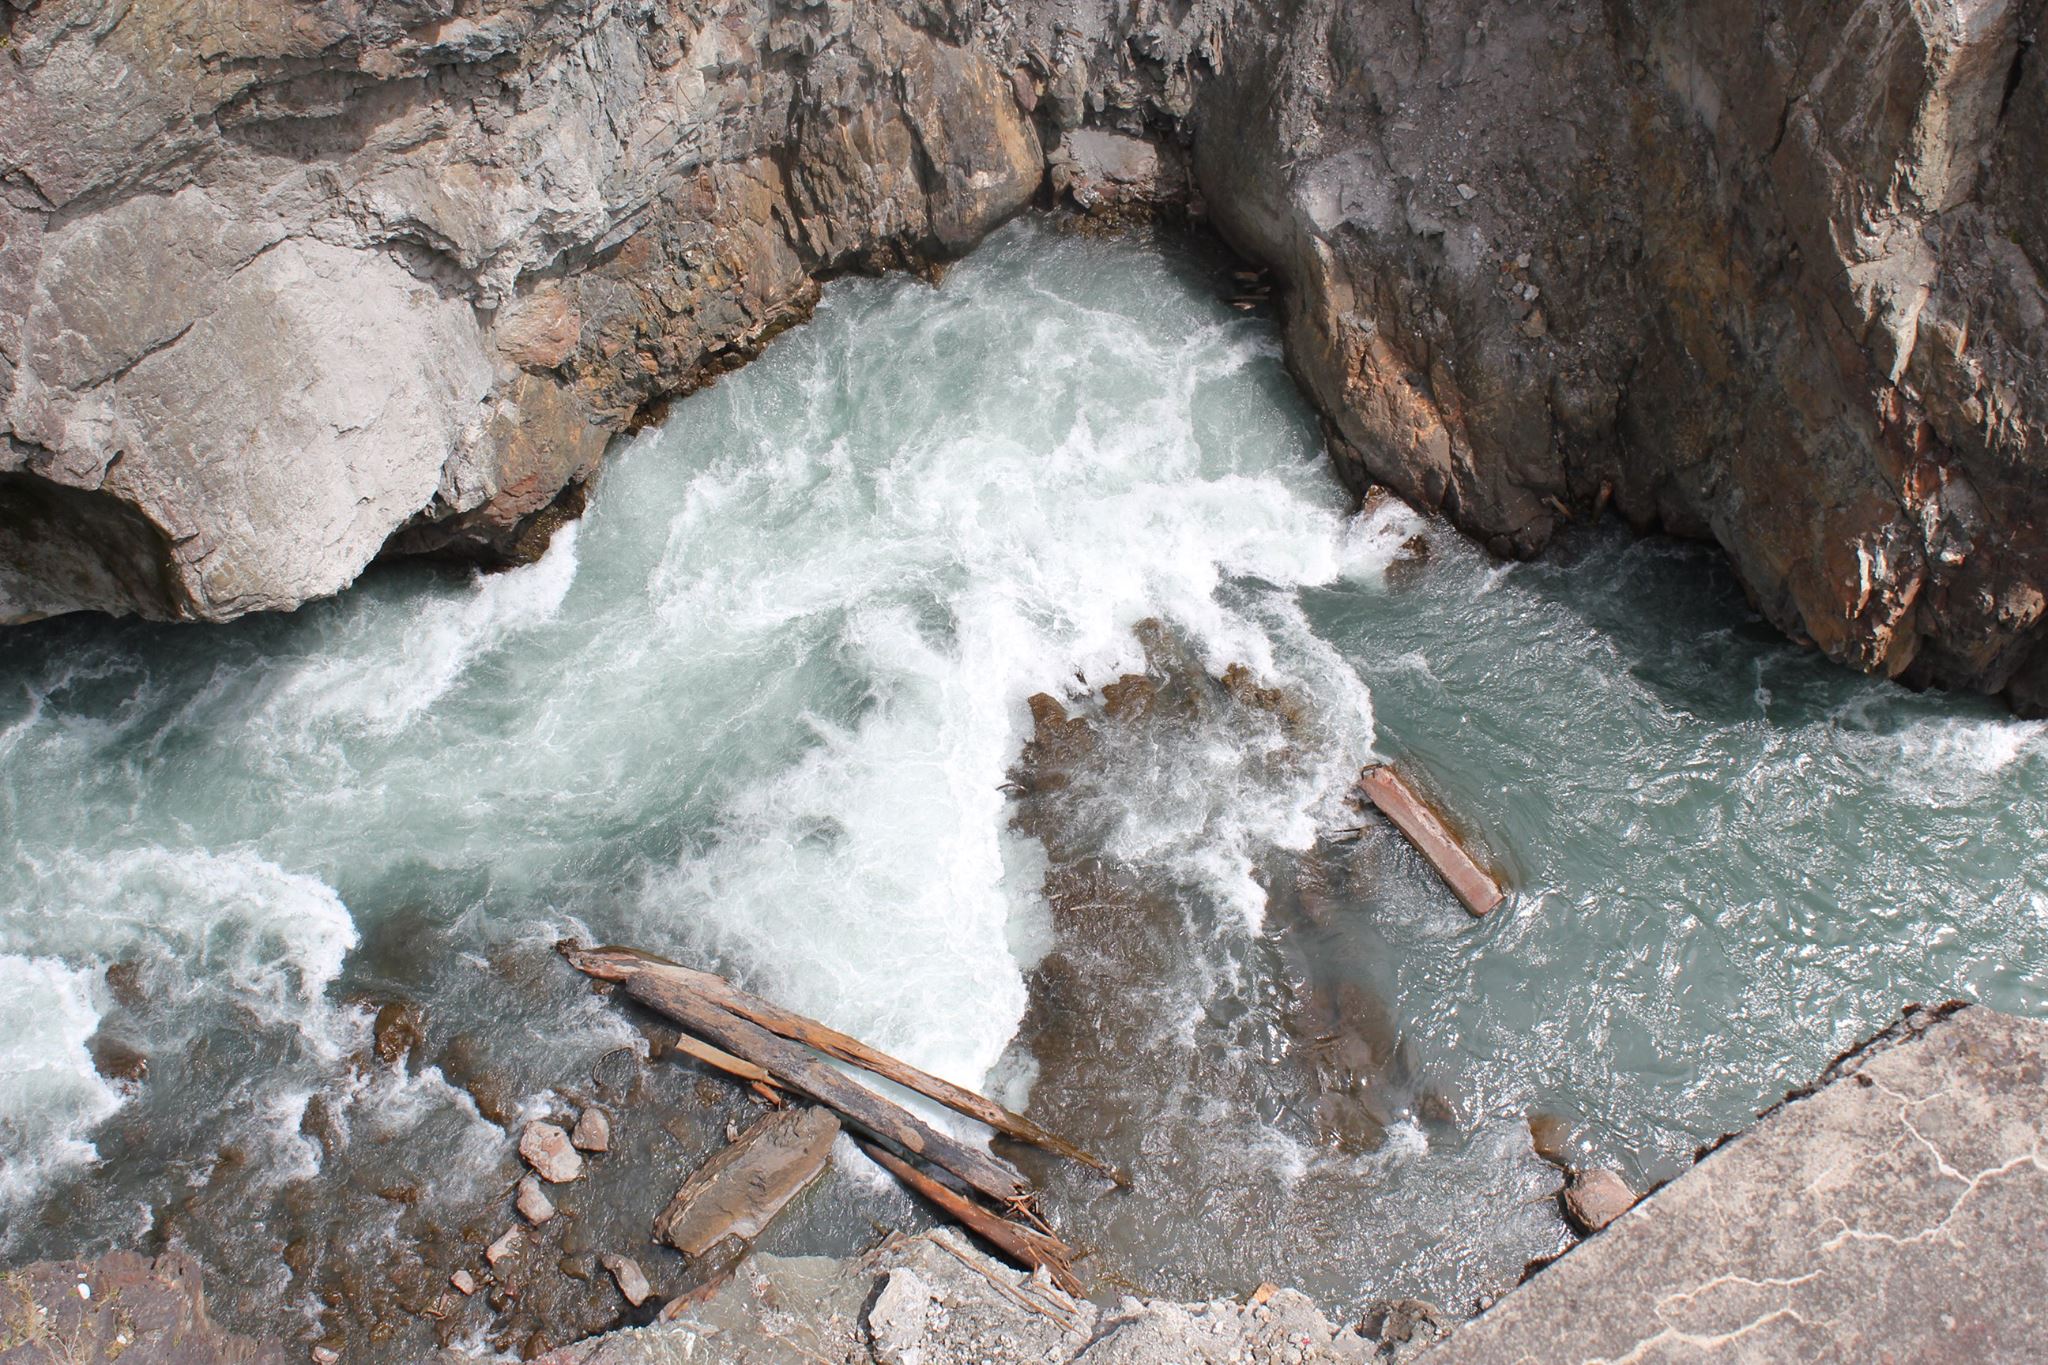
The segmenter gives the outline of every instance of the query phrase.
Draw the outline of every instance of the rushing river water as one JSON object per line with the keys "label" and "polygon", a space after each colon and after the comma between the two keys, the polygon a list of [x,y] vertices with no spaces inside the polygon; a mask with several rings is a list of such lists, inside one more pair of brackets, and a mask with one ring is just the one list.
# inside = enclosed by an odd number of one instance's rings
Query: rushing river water
{"label": "rushing river water", "polygon": [[[667,1188],[744,1104],[675,1063],[638,1067],[651,1031],[587,989],[549,951],[559,936],[630,943],[736,973],[761,990],[959,1081],[992,1085],[1134,1168],[1128,1196],[1053,1171],[1050,1206],[1103,1282],[1196,1296],[1292,1281],[1337,1310],[1416,1292],[1463,1310],[1566,1242],[1526,1115],[1557,1115],[1578,1155],[1652,1182],[1914,1001],[1964,996],[2025,1013],[2048,1007],[2048,749],[2041,726],[1836,671],[1762,626],[1709,553],[1595,529],[1536,564],[1503,565],[1397,507],[1351,516],[1264,318],[1231,311],[1220,270],[1155,248],[1058,237],[1030,224],[1003,233],[935,289],[904,279],[834,285],[816,320],[616,454],[586,516],[535,566],[477,580],[403,565],[292,616],[195,629],[64,619],[6,635],[0,657],[0,1252],[13,1259],[132,1246],[183,1246],[205,1259],[221,1315],[247,1329],[346,1339],[406,1360],[434,1335],[515,1347],[617,1316],[604,1285],[510,1335],[479,1299],[416,1314],[503,1224],[514,1164],[502,1124],[595,1098],[612,1108],[621,1150],[598,1163],[561,1256],[628,1250],[671,1292],[681,1283],[644,1231]],[[1508,905],[1475,923],[1388,834],[1342,802],[1359,764],[1399,757],[1482,833],[1515,885]],[[916,1212],[842,1146],[836,1177],[772,1237],[778,1250],[845,1250]],[[1018,791],[1035,693],[1052,693],[1096,735],[1057,790]],[[426,1021],[408,1061],[370,1055],[372,1014],[402,1000]],[[1101,688],[1144,673],[1174,702],[1118,716]]]}

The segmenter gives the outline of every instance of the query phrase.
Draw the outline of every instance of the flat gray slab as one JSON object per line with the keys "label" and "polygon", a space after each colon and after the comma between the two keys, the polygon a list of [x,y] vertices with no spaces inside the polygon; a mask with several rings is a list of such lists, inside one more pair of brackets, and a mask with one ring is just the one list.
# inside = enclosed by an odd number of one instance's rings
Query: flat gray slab
{"label": "flat gray slab", "polygon": [[1969,1007],[1949,1014],[1921,1011],[1831,1069],[1821,1090],[1781,1106],[1428,1353],[1426,1365],[1686,1361],[1998,1362],[2048,1359],[2048,1025]]}

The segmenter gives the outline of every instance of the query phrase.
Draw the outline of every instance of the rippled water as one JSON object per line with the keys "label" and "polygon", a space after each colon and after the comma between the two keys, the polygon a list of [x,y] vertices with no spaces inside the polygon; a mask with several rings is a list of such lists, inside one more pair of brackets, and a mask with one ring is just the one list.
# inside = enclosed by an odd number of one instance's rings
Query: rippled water
{"label": "rippled water", "polygon": [[[905,280],[834,285],[816,319],[616,455],[585,519],[533,567],[479,580],[395,567],[297,615],[200,630],[64,619],[6,636],[0,669],[0,1248],[10,1259],[139,1244],[188,1246],[208,1261],[222,1315],[255,1329],[376,1334],[396,1360],[430,1337],[489,1337],[481,1298],[438,1327],[350,1279],[350,1268],[418,1261],[435,1284],[501,1224],[511,1164],[501,1122],[591,1097],[597,1058],[649,1046],[635,1022],[570,978],[548,949],[559,935],[628,942],[714,966],[958,1081],[998,1086],[1133,1165],[1139,1192],[1121,1197],[1055,1172],[1051,1203],[1105,1280],[1200,1295],[1288,1279],[1342,1309],[1397,1291],[1464,1305],[1564,1241],[1524,1115],[1560,1114],[1581,1154],[1653,1181],[1912,1001],[1961,995],[2040,1014],[2048,965],[2048,751],[2041,726],[1834,671],[1762,627],[1708,554],[1595,530],[1538,564],[1504,566],[1398,509],[1350,516],[1263,318],[1230,311],[1221,272],[1159,248],[1059,238],[1028,224],[1005,233],[934,289]],[[619,1116],[618,1176],[592,1179],[585,1225],[679,1285],[643,1240],[661,1193],[738,1107],[669,1065]],[[1375,753],[1405,760],[1483,834],[1516,883],[1510,904],[1474,923],[1384,831],[1343,806],[1350,774]],[[1105,735],[1066,787],[1050,853],[1010,783],[1045,691]],[[912,1212],[841,1153],[846,1171],[776,1236],[779,1249],[841,1249]],[[373,1009],[398,998],[424,1007],[427,1039],[408,1067],[367,1057]],[[1189,704],[1127,724],[1102,714],[1102,686],[1149,669]],[[1232,663],[1289,698],[1286,721],[1214,683]],[[586,1325],[616,1311],[599,1286],[576,1306]]]}

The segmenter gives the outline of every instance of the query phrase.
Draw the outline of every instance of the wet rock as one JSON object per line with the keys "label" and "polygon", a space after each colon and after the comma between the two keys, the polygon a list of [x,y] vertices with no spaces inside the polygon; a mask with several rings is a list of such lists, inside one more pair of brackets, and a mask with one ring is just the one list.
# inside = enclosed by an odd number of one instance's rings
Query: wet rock
{"label": "wet rock", "polygon": [[140,963],[131,959],[125,959],[111,964],[105,970],[105,981],[114,1000],[124,1008],[134,1012],[145,1008],[147,999],[142,986],[142,968]]}
{"label": "wet rock", "polygon": [[1533,1109],[1526,1117],[1532,1148],[1538,1157],[1562,1168],[1569,1165],[1569,1153],[1574,1134],[1573,1123],[1563,1115]]}
{"label": "wet rock", "polygon": [[388,1065],[399,1065],[422,1049],[425,1041],[425,1017],[421,1007],[409,1001],[392,1001],[383,1005],[376,1014],[373,1030],[373,1051],[378,1060]]}
{"label": "wet rock", "polygon": [[494,1268],[518,1252],[523,1242],[524,1236],[519,1227],[515,1226],[505,1230],[485,1251],[486,1259]]}
{"label": "wet rock", "polygon": [[1372,1360],[1390,1365],[1400,1365],[1422,1355],[1438,1342],[1451,1335],[1454,1326],[1442,1310],[1424,1299],[1398,1299],[1377,1303],[1365,1316],[1365,1334],[1375,1342]]}
{"label": "wet rock", "polygon": [[473,1295],[476,1291],[478,1286],[472,1274],[466,1269],[458,1269],[449,1277],[449,1283],[459,1292],[465,1296]]}
{"label": "wet rock", "polygon": [[99,1362],[162,1362],[171,1365],[282,1365],[291,1358],[279,1346],[224,1332],[208,1318],[197,1262],[176,1252],[153,1259],[119,1251],[93,1261],[39,1262],[12,1268],[0,1277],[0,1358],[25,1365],[95,1365]]}
{"label": "wet rock", "polygon": [[1570,1221],[1581,1231],[1589,1234],[1598,1232],[1626,1213],[1636,1200],[1636,1196],[1617,1173],[1603,1168],[1573,1170],[1563,1192],[1564,1210]]}
{"label": "wet rock", "polygon": [[607,1053],[592,1067],[592,1082],[600,1094],[606,1098],[618,1102],[630,1101],[636,1094],[643,1081],[645,1065],[635,1048],[621,1047]]}
{"label": "wet rock", "polygon": [[479,1039],[469,1034],[458,1034],[440,1051],[436,1060],[446,1078],[470,1095],[480,1115],[488,1121],[502,1126],[508,1124],[518,1115],[518,1090],[491,1059]]}
{"label": "wet rock", "polygon": [[604,1112],[594,1107],[586,1107],[580,1113],[571,1135],[572,1145],[579,1150],[592,1153],[603,1153],[608,1151],[610,1146],[610,1126],[608,1118]]}
{"label": "wet rock", "polygon": [[577,1180],[583,1172],[583,1160],[573,1146],[567,1133],[558,1125],[542,1121],[531,1121],[523,1128],[518,1147],[520,1156],[542,1180],[558,1184]]}
{"label": "wet rock", "polygon": [[337,1365],[342,1358],[340,1351],[332,1347],[324,1345],[319,1345],[312,1348],[309,1355],[313,1365]]}
{"label": "wet rock", "polygon": [[609,1253],[600,1258],[601,1263],[611,1276],[620,1294],[633,1307],[640,1307],[652,1294],[651,1285],[637,1262],[624,1255]]}
{"label": "wet rock", "polygon": [[535,1176],[529,1175],[521,1178],[516,1187],[515,1206],[518,1213],[528,1222],[537,1226],[547,1222],[556,1216],[557,1209],[542,1188],[539,1180]]}
{"label": "wet rock", "polygon": [[103,1033],[96,1033],[88,1045],[96,1070],[105,1078],[138,1084],[147,1079],[149,1068],[148,1057],[137,1048],[119,1039]]}

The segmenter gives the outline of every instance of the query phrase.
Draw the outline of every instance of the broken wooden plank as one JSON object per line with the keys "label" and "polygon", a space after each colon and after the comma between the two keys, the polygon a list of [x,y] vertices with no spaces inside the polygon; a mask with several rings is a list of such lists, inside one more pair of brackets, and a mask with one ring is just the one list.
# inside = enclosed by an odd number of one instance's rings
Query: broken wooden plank
{"label": "broken wooden plank", "polygon": [[861,1140],[860,1145],[868,1155],[925,1200],[1027,1270],[1045,1268],[1058,1288],[1078,1299],[1085,1292],[1071,1269],[1072,1251],[1057,1238],[1022,1226],[981,1207],[969,1198],[949,1188],[896,1155],[875,1144]]}
{"label": "broken wooden plank", "polygon": [[700,1257],[727,1237],[752,1242],[789,1201],[818,1178],[827,1164],[832,1143],[842,1126],[827,1108],[795,1106],[765,1114],[689,1176],[654,1223],[654,1237],[690,1257]]}
{"label": "broken wooden plank", "polygon": [[1433,868],[1472,915],[1483,916],[1498,906],[1505,896],[1495,879],[1473,858],[1438,816],[1391,766],[1375,765],[1362,770],[1358,787],[1381,810]]}
{"label": "broken wooden plank", "polygon": [[606,979],[623,980],[624,976],[643,971],[665,974],[677,987],[694,991],[713,1004],[762,1027],[910,1089],[1010,1137],[1082,1163],[1124,1185],[1124,1177],[1105,1162],[1033,1122],[976,1093],[889,1056],[844,1033],[743,990],[719,976],[677,964],[655,960],[631,950],[602,948],[575,952],[571,960],[588,973],[610,958],[622,975]]}
{"label": "broken wooden plank", "polygon": [[1022,1176],[1006,1162],[935,1129],[894,1102],[841,1073],[803,1045],[785,1039],[710,1002],[668,973],[647,970],[629,954],[602,955],[567,947],[563,952],[571,964],[599,978],[619,982],[629,995],[703,1039],[767,1071],[779,1083],[837,1111],[843,1117],[950,1172],[997,1203],[1007,1205],[1026,1198],[1030,1188]]}

